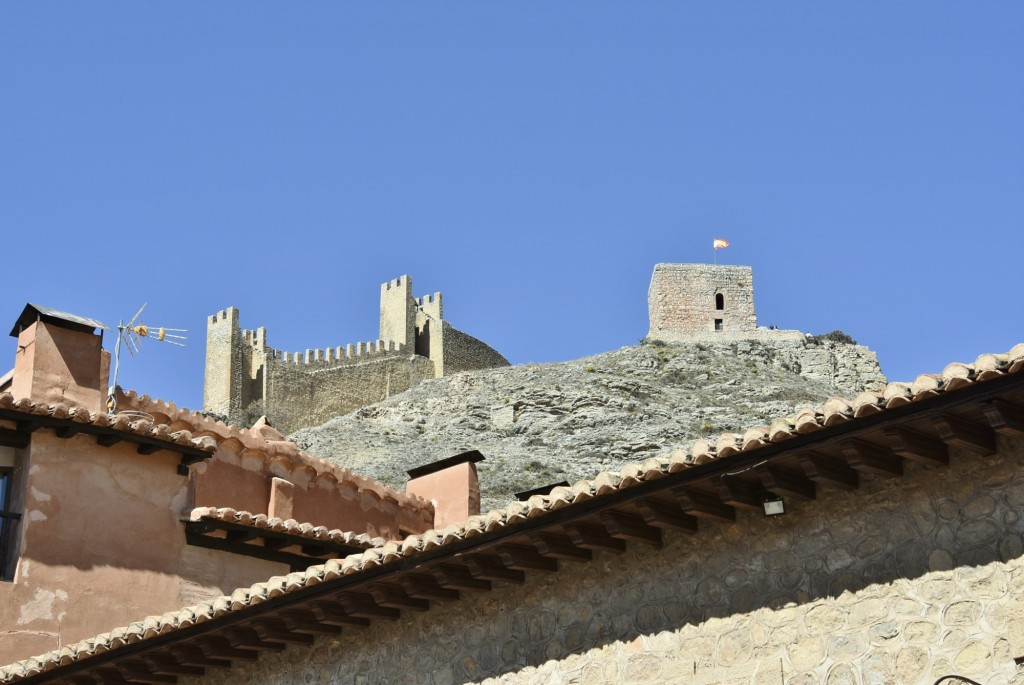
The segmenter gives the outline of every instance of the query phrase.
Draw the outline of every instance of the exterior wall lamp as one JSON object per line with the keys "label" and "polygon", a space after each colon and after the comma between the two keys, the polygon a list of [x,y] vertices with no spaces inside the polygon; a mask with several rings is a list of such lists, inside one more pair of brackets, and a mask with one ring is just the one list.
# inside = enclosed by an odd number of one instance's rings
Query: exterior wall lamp
{"label": "exterior wall lamp", "polygon": [[765,515],[770,517],[784,514],[785,510],[784,503],[781,497],[773,493],[768,492],[763,496],[762,501]]}

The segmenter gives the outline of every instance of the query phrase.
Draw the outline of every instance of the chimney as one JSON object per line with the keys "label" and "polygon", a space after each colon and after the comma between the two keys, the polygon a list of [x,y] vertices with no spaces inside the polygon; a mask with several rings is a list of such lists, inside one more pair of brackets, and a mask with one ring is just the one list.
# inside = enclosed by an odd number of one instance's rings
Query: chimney
{"label": "chimney", "polygon": [[475,464],[484,459],[484,455],[474,449],[467,452],[407,471],[410,479],[407,483],[406,492],[434,502],[435,510],[433,527],[438,530],[454,523],[460,523],[480,513],[480,494],[479,481]]}
{"label": "chimney", "polygon": [[100,322],[29,303],[23,310],[10,334],[19,340],[10,390],[16,399],[25,398],[37,403],[48,404],[64,403],[83,407],[94,413],[106,411],[105,401],[109,372],[110,354],[102,349],[102,330],[107,328]]}

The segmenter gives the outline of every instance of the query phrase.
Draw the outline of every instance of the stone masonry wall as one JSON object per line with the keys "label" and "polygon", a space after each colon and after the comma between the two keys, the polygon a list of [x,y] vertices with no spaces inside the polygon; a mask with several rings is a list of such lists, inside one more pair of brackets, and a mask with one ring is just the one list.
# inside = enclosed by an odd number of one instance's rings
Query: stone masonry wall
{"label": "stone masonry wall", "polygon": [[944,675],[959,674],[989,685],[1024,683],[1024,675],[1013,663],[1024,651],[1024,443],[1000,437],[998,455],[985,458],[953,452],[949,468],[910,464],[903,479],[864,478],[860,490],[849,492],[822,487],[816,502],[787,502],[788,513],[775,519],[742,512],[735,524],[703,524],[698,536],[666,532],[662,550],[632,543],[623,555],[598,554],[590,564],[563,563],[558,574],[528,574],[526,584],[478,594],[464,593],[461,602],[433,603],[429,613],[406,613],[396,622],[375,622],[369,629],[318,639],[312,647],[296,647],[196,679],[182,678],[179,682],[205,685],[482,683],[512,685],[539,683],[789,685],[931,684]]}
{"label": "stone masonry wall", "polygon": [[449,375],[460,372],[505,366],[509,366],[509,362],[492,348],[481,341],[453,327],[446,322],[435,322],[442,324],[443,366],[443,375]]}
{"label": "stone masonry wall", "polygon": [[207,349],[204,378],[204,408],[209,411],[226,416],[238,408],[231,405],[234,396],[236,406],[241,400],[237,396],[237,387],[240,380],[242,370],[238,358],[240,333],[237,308],[231,307],[207,318]]}
{"label": "stone masonry wall", "polygon": [[380,337],[376,341],[290,353],[268,347],[266,329],[244,330],[239,327],[239,311],[232,307],[208,317],[207,348],[204,388],[204,410],[225,417],[229,422],[246,423],[263,412],[277,427],[287,433],[312,426],[410,388],[422,379],[439,377],[446,373],[509,365],[493,348],[443,322],[441,292],[417,298],[412,297],[412,279],[406,275],[381,285],[380,312]]}
{"label": "stone masonry wall", "polygon": [[[655,266],[648,294],[650,328],[649,337],[666,341],[690,340],[691,336],[712,334],[722,337],[734,337],[748,335],[756,330],[752,269],[747,266],[661,263]],[[716,295],[721,295],[723,309],[717,309]],[[721,329],[716,329],[716,320],[721,320]]]}
{"label": "stone masonry wall", "polygon": [[312,369],[304,364],[274,362],[267,365],[267,391],[265,408],[273,423],[280,431],[287,434],[304,427],[319,425],[333,418],[407,390],[423,380],[434,377],[434,366],[429,359],[420,356],[391,354],[381,358],[356,364],[337,366],[326,365]]}

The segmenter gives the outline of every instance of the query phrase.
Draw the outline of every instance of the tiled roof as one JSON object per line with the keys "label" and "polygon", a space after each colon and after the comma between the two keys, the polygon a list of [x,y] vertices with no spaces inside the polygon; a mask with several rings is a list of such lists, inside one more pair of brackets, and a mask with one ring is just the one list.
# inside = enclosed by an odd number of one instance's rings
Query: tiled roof
{"label": "tiled roof", "polygon": [[301,482],[311,477],[334,482],[337,487],[371,493],[378,499],[401,507],[430,508],[430,504],[421,497],[397,490],[375,480],[362,476],[329,461],[307,454],[272,428],[260,423],[249,429],[239,427],[184,408],[180,409],[173,403],[128,391],[119,400],[119,406],[129,406],[172,426],[186,428],[194,435],[209,438],[218,445],[235,440],[239,445],[239,450],[267,462],[273,475],[295,482]]}
{"label": "tiled roof", "polygon": [[862,393],[851,399],[832,398],[818,411],[809,411],[737,434],[724,434],[715,441],[699,440],[688,450],[680,450],[665,458],[652,458],[614,472],[604,472],[569,487],[557,487],[547,496],[538,495],[441,530],[431,530],[355,554],[237,590],[229,595],[160,616],[153,616],[96,637],[0,668],[0,683],[13,683],[114,650],[249,610],[271,599],[298,593],[318,585],[390,566],[414,556],[436,559],[436,553],[451,549],[457,551],[477,537],[492,539],[495,533],[513,535],[534,519],[585,509],[603,499],[612,500],[634,488],[692,470],[698,473],[702,465],[719,460],[730,465],[746,457],[757,459],[774,445],[813,433],[828,435],[842,426],[868,421],[871,417],[935,398],[959,395],[974,386],[1024,372],[1024,342],[1004,354],[985,354],[971,364],[951,364],[940,374],[921,375],[913,383],[890,383],[880,392]]}
{"label": "tiled roof", "polygon": [[331,529],[306,522],[300,522],[293,519],[285,519],[228,508],[201,507],[191,510],[190,521],[213,520],[251,527],[258,530],[266,530],[320,542],[328,542],[367,549],[384,546],[386,539],[378,537],[372,537],[365,533],[357,533],[335,529]]}
{"label": "tiled roof", "polygon": [[97,429],[107,429],[127,435],[132,435],[199,450],[211,454],[216,450],[216,442],[206,437],[194,435],[192,431],[182,428],[174,428],[167,424],[155,421],[148,417],[127,413],[112,415],[103,412],[93,413],[83,407],[63,403],[53,404],[34,403],[26,398],[15,399],[11,393],[4,392],[0,394],[0,418],[4,418],[3,414],[8,413],[44,419],[54,419]]}

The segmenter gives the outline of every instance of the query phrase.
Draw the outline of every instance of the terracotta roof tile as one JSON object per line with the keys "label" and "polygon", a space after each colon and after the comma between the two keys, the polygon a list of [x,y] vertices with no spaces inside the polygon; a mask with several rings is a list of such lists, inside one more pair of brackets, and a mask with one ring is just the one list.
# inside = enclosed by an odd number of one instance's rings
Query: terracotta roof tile
{"label": "terracotta roof tile", "polygon": [[194,448],[211,454],[216,448],[208,441],[193,437],[192,432],[181,430],[172,432],[168,425],[156,423],[148,418],[131,414],[118,414],[112,418],[104,412],[92,413],[83,407],[61,403],[53,404],[34,403],[26,398],[15,399],[10,392],[0,393],[0,409],[9,409],[23,414],[65,420],[70,420],[80,424],[112,429],[120,432],[142,436],[168,443]]}
{"label": "terracotta roof tile", "polygon": [[327,528],[306,522],[301,522],[291,519],[272,518],[262,513],[255,514],[230,508],[201,507],[191,510],[190,521],[215,520],[247,526],[257,529],[283,533],[312,540],[330,542],[364,548],[380,547],[387,541],[379,537],[372,537],[366,534]]}
{"label": "terracotta roof tile", "polygon": [[[228,596],[142,621],[67,647],[0,668],[0,683],[11,683],[125,644],[133,644],[152,636],[206,621],[321,582],[406,558],[456,542],[470,536],[514,525],[525,518],[538,516],[554,509],[612,493],[653,475],[654,462],[649,460],[641,465],[623,468],[621,472],[602,472],[590,481],[582,481],[571,488],[559,487],[546,496],[535,495],[525,502],[512,502],[508,506],[448,527],[440,531],[432,530],[353,555],[240,589]],[[951,391],[979,381],[1024,371],[1024,344],[1019,344],[1006,355],[982,355],[978,365],[960,365],[948,374],[919,376],[912,384],[890,383],[879,396],[886,410],[906,401],[917,400]],[[792,434],[791,425],[800,434],[822,429],[830,418],[840,417],[841,421],[855,420],[853,407],[859,403],[838,398],[827,402],[823,412],[802,411],[794,418],[773,422],[771,430],[758,428],[758,435],[769,434],[774,438]],[[683,464],[695,464],[700,457],[714,458],[706,441],[698,441],[691,450],[692,462],[677,456],[655,462],[660,475],[677,470]],[[733,434],[726,434],[723,443],[731,443],[735,454],[755,452],[764,445],[763,438],[741,442]]]}
{"label": "terracotta roof tile", "polygon": [[168,417],[168,423],[189,426],[191,434],[203,438],[207,444],[212,441],[215,446],[230,440],[236,440],[243,451],[268,462],[273,473],[292,482],[333,481],[337,488],[370,495],[399,506],[430,507],[430,503],[420,497],[391,488],[375,480],[361,476],[331,462],[305,453],[294,443],[286,439],[275,439],[281,434],[269,428],[265,421],[259,421],[250,429],[241,428],[209,417],[201,413],[179,408],[173,403],[128,391],[121,399],[125,404],[143,413]]}

